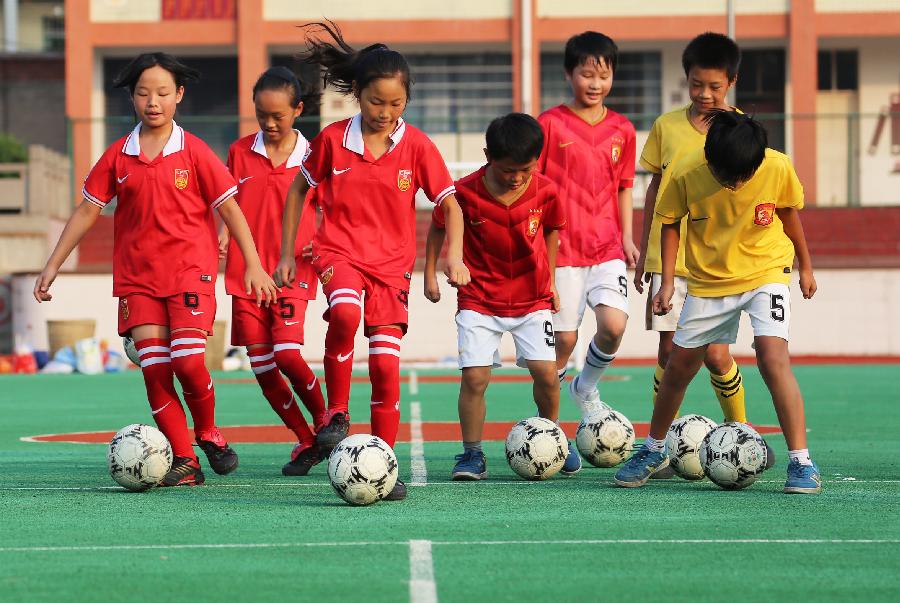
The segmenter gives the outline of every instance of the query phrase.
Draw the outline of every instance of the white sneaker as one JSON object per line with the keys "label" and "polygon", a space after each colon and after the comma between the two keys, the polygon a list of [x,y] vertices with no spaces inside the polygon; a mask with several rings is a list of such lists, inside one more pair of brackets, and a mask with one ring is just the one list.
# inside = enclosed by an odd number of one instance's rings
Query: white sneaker
{"label": "white sneaker", "polygon": [[599,392],[596,388],[592,389],[590,393],[586,397],[579,393],[577,385],[580,375],[574,378],[569,384],[569,393],[570,397],[580,410],[582,415],[582,420],[590,416],[605,411],[610,410],[609,406],[600,400]]}

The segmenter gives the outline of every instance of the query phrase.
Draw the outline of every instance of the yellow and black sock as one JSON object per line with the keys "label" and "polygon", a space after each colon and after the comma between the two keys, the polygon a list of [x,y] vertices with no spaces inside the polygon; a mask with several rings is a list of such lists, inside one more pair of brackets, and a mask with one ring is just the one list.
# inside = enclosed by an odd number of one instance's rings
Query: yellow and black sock
{"label": "yellow and black sock", "polygon": [[653,403],[655,407],[655,405],[661,381],[662,377],[664,373],[664,368],[658,365],[657,364],[655,371],[653,379]]}
{"label": "yellow and black sock", "polygon": [[745,393],[739,368],[735,362],[726,374],[720,376],[710,373],[710,381],[723,413],[725,421],[746,422]]}

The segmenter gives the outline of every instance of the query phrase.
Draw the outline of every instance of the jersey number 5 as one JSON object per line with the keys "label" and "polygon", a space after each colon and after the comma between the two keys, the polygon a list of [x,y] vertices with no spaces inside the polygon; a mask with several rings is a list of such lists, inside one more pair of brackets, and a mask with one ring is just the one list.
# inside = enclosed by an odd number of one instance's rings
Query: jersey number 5
{"label": "jersey number 5", "polygon": [[294,304],[289,302],[283,298],[279,300],[280,314],[282,319],[288,320],[294,318],[295,314],[295,308]]}
{"label": "jersey number 5", "polygon": [[771,306],[771,315],[774,320],[779,322],[783,322],[785,318],[785,309],[783,305],[783,296],[779,294],[774,294],[770,296]]}

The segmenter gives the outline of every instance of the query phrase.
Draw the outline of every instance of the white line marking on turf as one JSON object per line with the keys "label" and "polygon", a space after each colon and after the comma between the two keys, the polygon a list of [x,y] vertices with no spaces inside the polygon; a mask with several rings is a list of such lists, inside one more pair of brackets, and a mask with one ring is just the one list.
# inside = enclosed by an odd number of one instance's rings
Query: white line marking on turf
{"label": "white line marking on turf", "polygon": [[411,603],[438,603],[434,574],[432,554],[432,542],[428,540],[409,540],[409,557],[410,571],[409,594]]}
{"label": "white line marking on turf", "polygon": [[[643,539],[541,540],[453,541],[389,541],[327,542],[259,543],[171,544],[109,545],[53,546],[0,547],[0,552],[70,552],[93,551],[145,550],[244,549],[341,547],[374,546],[406,546],[410,547],[411,582],[417,578],[425,580],[429,576],[434,583],[431,550],[432,546],[534,546],[557,545],[561,546],[584,545],[681,545],[764,544],[829,545],[900,545],[900,539],[762,539],[738,539]],[[424,550],[427,544],[428,567],[424,567],[426,557]],[[423,565],[414,569],[414,551],[418,556],[415,565]]]}
{"label": "white line marking on turf", "polygon": [[417,401],[412,401],[410,405],[410,434],[411,446],[410,450],[411,458],[411,486],[424,486],[428,484],[426,466],[424,454],[424,442],[422,430],[421,411],[421,404]]}

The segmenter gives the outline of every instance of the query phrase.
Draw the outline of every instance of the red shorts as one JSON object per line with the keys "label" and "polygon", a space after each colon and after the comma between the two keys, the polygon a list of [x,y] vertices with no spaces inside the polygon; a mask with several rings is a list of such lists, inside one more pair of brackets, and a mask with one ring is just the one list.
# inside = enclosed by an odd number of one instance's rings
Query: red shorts
{"label": "red shorts", "polygon": [[119,298],[118,331],[120,336],[127,336],[133,328],[143,325],[158,325],[168,327],[170,331],[187,328],[201,330],[212,336],[216,310],[215,295],[188,292],[165,297],[156,297],[138,293],[130,294]]}
{"label": "red shorts", "polygon": [[[362,292],[365,292],[364,313],[365,335],[374,327],[398,324],[405,335],[408,325],[408,291],[389,286],[363,273],[356,267],[346,262],[325,263],[320,261],[316,266],[317,271],[330,307],[338,297],[351,304],[353,298],[362,299]],[[329,310],[322,317],[327,321],[329,317]]]}
{"label": "red shorts", "polygon": [[232,345],[243,346],[288,342],[304,343],[304,322],[308,301],[303,299],[281,298],[268,307],[264,306],[258,307],[255,300],[232,296]]}

